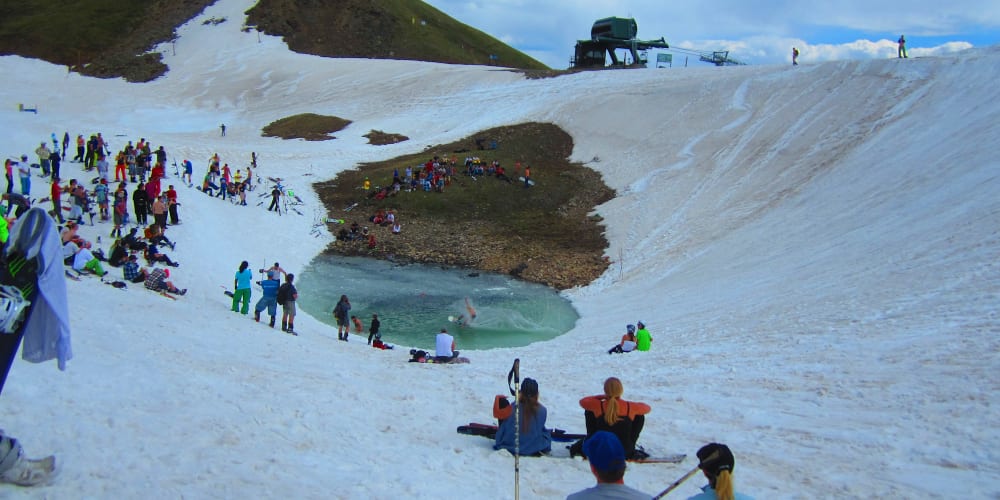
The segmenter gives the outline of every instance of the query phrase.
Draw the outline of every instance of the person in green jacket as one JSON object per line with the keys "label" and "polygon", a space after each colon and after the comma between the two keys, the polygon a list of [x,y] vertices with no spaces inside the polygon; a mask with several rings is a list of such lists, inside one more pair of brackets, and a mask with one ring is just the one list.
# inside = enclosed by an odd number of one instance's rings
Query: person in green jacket
{"label": "person in green jacket", "polygon": [[646,328],[643,322],[639,321],[637,324],[638,330],[636,333],[636,350],[641,351],[649,351],[651,346],[652,338],[650,332]]}

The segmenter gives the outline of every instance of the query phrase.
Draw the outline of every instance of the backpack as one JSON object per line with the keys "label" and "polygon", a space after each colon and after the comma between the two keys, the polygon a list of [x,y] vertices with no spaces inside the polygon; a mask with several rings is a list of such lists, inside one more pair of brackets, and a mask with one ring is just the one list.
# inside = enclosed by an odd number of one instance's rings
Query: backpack
{"label": "backpack", "polygon": [[289,290],[290,288],[287,282],[279,287],[276,298],[277,304],[284,305],[288,298]]}

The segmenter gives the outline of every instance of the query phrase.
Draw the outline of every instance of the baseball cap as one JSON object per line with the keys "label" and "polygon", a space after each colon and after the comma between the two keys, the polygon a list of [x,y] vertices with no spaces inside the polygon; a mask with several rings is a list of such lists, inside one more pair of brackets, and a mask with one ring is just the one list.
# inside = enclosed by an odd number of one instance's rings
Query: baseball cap
{"label": "baseball cap", "polygon": [[712,475],[718,475],[721,471],[726,470],[733,472],[735,462],[734,457],[730,449],[726,445],[718,443],[709,443],[698,450],[697,455],[699,459],[699,468]]}
{"label": "baseball cap", "polygon": [[598,470],[608,472],[625,469],[625,454],[624,449],[620,441],[616,435],[607,431],[598,431],[584,441],[583,448],[584,453],[593,467]]}

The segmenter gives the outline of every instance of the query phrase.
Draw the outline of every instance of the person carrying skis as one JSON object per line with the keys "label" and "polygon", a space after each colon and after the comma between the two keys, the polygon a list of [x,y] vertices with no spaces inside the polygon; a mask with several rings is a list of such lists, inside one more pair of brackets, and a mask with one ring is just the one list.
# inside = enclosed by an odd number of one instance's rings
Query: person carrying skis
{"label": "person carrying skis", "polygon": [[753,500],[752,497],[736,492],[734,488],[732,476],[735,463],[734,457],[730,449],[725,444],[715,443],[709,443],[698,450],[699,468],[710,483],[702,488],[703,492],[691,497],[687,500]]}
{"label": "person carrying skis", "polygon": [[[585,411],[585,421],[588,438],[598,431],[605,430],[614,433],[618,438],[625,450],[625,456],[629,459],[640,459],[649,456],[643,450],[637,449],[636,444],[644,425],[644,416],[651,411],[651,407],[644,403],[627,401],[621,398],[623,391],[622,381],[615,377],[610,377],[604,381],[604,394],[584,397],[580,400],[579,404]],[[582,447],[583,440],[573,444],[570,450],[572,457],[579,454],[586,455]]]}
{"label": "person carrying skis", "polygon": [[231,311],[247,315],[249,311],[249,303],[251,296],[251,286],[253,274],[249,269],[249,262],[245,260],[240,263],[239,268],[234,277],[234,291]]}
{"label": "person carrying skis", "polygon": [[648,499],[654,496],[640,491],[625,485],[623,479],[626,468],[626,459],[623,446],[615,434],[607,431],[599,431],[584,441],[583,449],[587,456],[591,471],[598,483],[594,486],[577,492],[567,496],[567,500],[580,500],[613,498],[617,499],[630,500]]}
{"label": "person carrying skis", "polygon": [[343,294],[333,310],[333,315],[336,320],[338,331],[338,340],[347,341],[350,329],[350,324],[348,320],[348,317],[351,306],[347,296]]}
{"label": "person carrying skis", "polygon": [[[493,416],[498,419],[499,423],[495,439],[494,450],[505,449],[512,454],[516,453],[523,456],[539,456],[551,452],[551,432],[545,428],[547,417],[547,409],[539,401],[539,391],[537,382],[531,378],[526,378],[522,381],[518,401],[511,406],[505,395],[496,395],[493,407]],[[518,443],[515,443],[515,433],[519,433]],[[519,421],[519,428],[515,428],[515,420]],[[519,412],[517,418],[513,418],[515,412]]]}

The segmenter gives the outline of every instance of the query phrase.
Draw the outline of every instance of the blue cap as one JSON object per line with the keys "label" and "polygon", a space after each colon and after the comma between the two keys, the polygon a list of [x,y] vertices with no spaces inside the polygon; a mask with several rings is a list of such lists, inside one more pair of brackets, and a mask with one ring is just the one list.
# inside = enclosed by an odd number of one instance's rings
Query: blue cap
{"label": "blue cap", "polygon": [[608,472],[625,469],[625,454],[624,449],[620,441],[616,435],[607,431],[598,431],[584,441],[583,448],[584,453],[591,464],[595,469]]}

